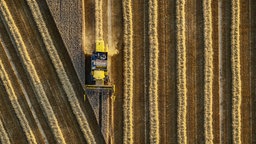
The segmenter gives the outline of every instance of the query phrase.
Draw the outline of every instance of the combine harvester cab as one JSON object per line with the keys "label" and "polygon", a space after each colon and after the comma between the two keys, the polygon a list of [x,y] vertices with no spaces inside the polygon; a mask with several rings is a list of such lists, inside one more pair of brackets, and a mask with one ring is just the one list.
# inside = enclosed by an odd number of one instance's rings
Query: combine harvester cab
{"label": "combine harvester cab", "polygon": [[86,95],[96,95],[100,96],[105,95],[113,96],[113,95],[115,91],[115,86],[111,84],[109,78],[108,73],[108,69],[107,65],[108,61],[108,51],[107,47],[104,46],[104,42],[103,40],[101,41],[97,41],[96,44],[96,50],[92,53],[91,60],[91,66],[90,83],[89,85],[85,85],[85,94],[84,99],[86,99]]}

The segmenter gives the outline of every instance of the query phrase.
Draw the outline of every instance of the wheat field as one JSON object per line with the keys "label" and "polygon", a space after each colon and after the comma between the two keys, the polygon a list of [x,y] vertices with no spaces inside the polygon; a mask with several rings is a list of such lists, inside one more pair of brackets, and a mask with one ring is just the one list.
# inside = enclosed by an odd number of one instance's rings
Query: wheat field
{"label": "wheat field", "polygon": [[[256,97],[256,51],[255,47],[256,29],[256,2],[252,0],[245,1],[237,0],[214,1],[210,0],[151,0],[147,1],[117,0],[81,0],[68,1],[46,0],[0,0],[0,143],[7,143],[135,143],[255,143],[256,135],[256,109],[255,105]],[[95,46],[95,40],[103,40],[116,52],[111,55],[109,69],[111,83],[115,85],[116,91],[113,97],[103,97],[101,107],[103,111],[99,112],[99,97],[95,96],[84,101],[84,94],[83,85],[88,82],[88,76],[90,72],[90,55]],[[104,122],[99,126],[99,120]]]}
{"label": "wheat field", "polygon": [[[21,56],[24,62],[24,64],[26,67],[27,71],[29,74],[32,82],[35,87],[39,101],[42,103],[42,107],[44,108],[45,114],[48,118],[48,121],[51,126],[53,131],[55,134],[56,141],[60,143],[65,143],[64,140],[62,133],[59,127],[58,122],[56,119],[56,117],[53,113],[52,107],[51,107],[46,95],[44,91],[39,78],[36,71],[34,66],[28,54],[27,49],[25,45],[21,35],[17,27],[14,22],[13,18],[12,18],[9,10],[5,2],[3,1],[1,1],[1,14],[2,12],[4,18],[7,18],[3,20],[5,20],[7,24],[11,34],[12,35],[16,45],[17,45],[19,53]],[[14,94],[9,94],[12,95]],[[14,105],[15,106],[18,104]]]}

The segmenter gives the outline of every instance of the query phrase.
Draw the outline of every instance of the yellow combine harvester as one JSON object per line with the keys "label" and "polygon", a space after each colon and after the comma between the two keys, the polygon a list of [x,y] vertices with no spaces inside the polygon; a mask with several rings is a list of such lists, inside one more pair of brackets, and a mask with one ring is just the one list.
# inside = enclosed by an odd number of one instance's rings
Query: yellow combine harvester
{"label": "yellow combine harvester", "polygon": [[89,85],[85,85],[85,93],[84,100],[86,97],[86,95],[107,95],[111,96],[114,94],[115,90],[115,86],[110,84],[109,80],[107,62],[108,64],[108,47],[105,47],[104,41],[102,40],[98,41],[96,41],[96,48],[91,57],[91,68],[90,83]]}

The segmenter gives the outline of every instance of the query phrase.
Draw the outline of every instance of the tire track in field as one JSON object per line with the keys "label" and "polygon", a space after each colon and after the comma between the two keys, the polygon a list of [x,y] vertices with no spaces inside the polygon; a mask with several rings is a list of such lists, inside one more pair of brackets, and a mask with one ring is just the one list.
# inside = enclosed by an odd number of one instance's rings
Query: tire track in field
{"label": "tire track in field", "polygon": [[158,99],[158,72],[159,74],[158,63],[159,46],[158,43],[158,34],[157,30],[158,26],[157,24],[158,20],[158,11],[157,13],[158,8],[158,4],[157,0],[150,0],[149,3],[149,49],[150,47],[149,54],[149,108],[150,114],[149,112],[150,124],[150,131],[149,135],[150,139],[150,143],[159,143],[159,137],[160,139],[159,132],[159,128]]}
{"label": "tire track in field", "polygon": [[44,110],[50,126],[55,136],[56,141],[60,143],[65,143],[62,132],[61,131],[57,120],[51,106],[47,97],[43,89],[43,87],[37,73],[33,64],[28,54],[28,52],[17,27],[10,13],[6,4],[3,0],[1,0],[1,5],[2,3],[1,10],[1,16],[3,20],[6,24],[7,29],[8,29],[11,36],[14,41],[14,42],[21,57],[32,82],[35,88],[35,90],[37,94],[37,98],[40,103],[41,103]]}
{"label": "tire track in field", "polygon": [[36,144],[37,143],[34,135],[33,131],[32,131],[27,119],[26,118],[24,113],[18,101],[18,99],[11,82],[9,77],[6,71],[5,72],[6,67],[4,67],[4,65],[0,59],[0,77],[2,80],[4,84],[4,86],[8,94],[13,108],[14,108],[16,115],[18,118],[20,122],[27,139],[29,143],[34,144]]}
{"label": "tire track in field", "polygon": [[187,142],[186,118],[186,114],[187,110],[186,111],[187,104],[187,100],[186,77],[186,51],[185,38],[186,40],[185,33],[185,0],[177,0],[176,5],[176,11],[177,31],[177,71],[178,75],[177,80],[177,84],[178,90],[177,88],[178,98],[178,115],[177,119],[178,123],[178,131],[177,129],[178,135],[178,142],[181,143],[186,144]]}
{"label": "tire track in field", "polygon": [[77,97],[76,99],[76,94],[70,82],[66,72],[62,63],[61,62],[58,52],[57,52],[52,40],[45,23],[44,22],[43,18],[38,5],[36,1],[34,0],[27,0],[27,2],[32,12],[32,14],[34,18],[40,32],[43,40],[45,44],[50,57],[57,72],[59,78],[64,88],[65,93],[66,93],[72,108],[73,112],[75,115],[77,119],[81,129],[88,143],[96,143],[96,140],[92,133],[92,132],[85,116],[80,106]]}
{"label": "tire track in field", "polygon": [[124,111],[124,126],[123,130],[124,132],[124,136],[123,143],[127,144],[132,143],[133,143],[133,97],[133,49],[133,26],[132,7],[131,0],[124,0],[123,3],[123,8],[124,28],[124,87],[124,103],[123,107]]}
{"label": "tire track in field", "polygon": [[211,8],[212,1],[210,0],[205,0],[203,1],[204,23],[204,57],[205,61],[204,70],[204,123],[205,143],[213,143],[213,125],[212,127],[213,121],[212,117],[213,113],[213,108],[212,110],[213,102],[213,54],[213,49],[212,44],[213,46],[212,39],[212,6]]}
{"label": "tire track in field", "polygon": [[239,28],[240,24],[240,5],[239,0],[232,0],[232,13],[231,40],[231,57],[232,63],[231,61],[232,69],[232,125],[233,131],[232,129],[233,135],[233,143],[241,143],[241,109],[240,111],[242,98],[241,95],[241,83],[240,64],[240,32]]}

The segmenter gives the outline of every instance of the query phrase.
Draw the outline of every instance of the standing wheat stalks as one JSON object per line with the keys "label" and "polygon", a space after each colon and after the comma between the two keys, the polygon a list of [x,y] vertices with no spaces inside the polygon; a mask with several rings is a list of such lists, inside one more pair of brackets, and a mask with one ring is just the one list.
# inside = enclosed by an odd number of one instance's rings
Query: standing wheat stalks
{"label": "standing wheat stalks", "polygon": [[186,58],[185,31],[185,1],[187,0],[177,0],[176,13],[177,13],[176,17],[177,21],[177,58],[178,56],[177,64],[178,67],[177,71],[178,75],[177,82],[178,90],[177,88],[178,94],[178,142],[181,144],[186,144],[187,142],[186,128],[187,108],[186,110],[187,104],[187,100],[186,77]]}
{"label": "standing wheat stalks", "polygon": [[204,80],[204,125],[205,139],[205,143],[209,143],[207,144],[213,143],[213,129],[212,125],[213,125],[212,115],[212,111],[213,99],[212,101],[213,93],[213,56],[212,37],[212,13],[211,0],[204,0],[203,6],[204,10],[204,48],[205,46],[204,53],[205,60],[204,73],[205,73]]}
{"label": "standing wheat stalks", "polygon": [[159,49],[158,40],[157,26],[158,20],[158,15],[157,10],[158,5],[157,0],[150,0],[149,3],[149,45],[150,43],[149,52],[149,101],[150,121],[150,143],[155,143],[155,144],[159,143],[159,128],[158,99],[158,74],[159,70],[158,69],[158,54],[159,52],[158,47]]}
{"label": "standing wheat stalks", "polygon": [[240,114],[241,102],[242,99],[241,94],[241,86],[240,67],[240,37],[239,33],[240,19],[240,13],[239,0],[232,0],[232,26],[231,37],[232,65],[232,117],[233,137],[233,142],[236,144],[240,144],[241,142],[241,112]]}
{"label": "standing wheat stalks", "polygon": [[124,107],[123,105],[124,113],[124,136],[123,143],[126,144],[132,144],[133,142],[133,28],[132,11],[131,0],[123,0],[123,7],[124,27]]}

